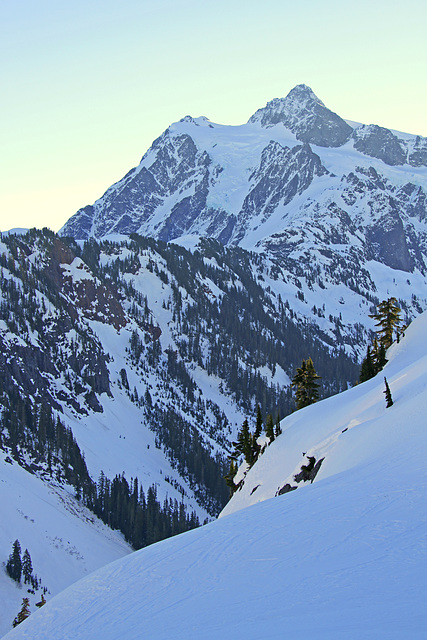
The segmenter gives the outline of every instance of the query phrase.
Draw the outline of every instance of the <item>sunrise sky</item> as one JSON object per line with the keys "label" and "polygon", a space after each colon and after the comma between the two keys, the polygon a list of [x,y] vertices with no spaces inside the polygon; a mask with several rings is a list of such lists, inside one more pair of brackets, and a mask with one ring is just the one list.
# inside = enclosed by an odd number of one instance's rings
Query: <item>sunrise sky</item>
{"label": "sunrise sky", "polygon": [[334,0],[155,0],[75,0],[63,3],[57,0],[0,0],[1,99],[0,178],[0,231],[16,227],[47,226],[57,231],[78,208],[94,202],[106,189],[140,161],[141,156],[168,125],[186,115],[204,115],[217,123],[242,124],[271,98],[285,96],[296,84],[307,83],[327,106],[345,118],[427,136],[427,51],[425,31],[427,12],[425,0],[360,0],[356,3]]}

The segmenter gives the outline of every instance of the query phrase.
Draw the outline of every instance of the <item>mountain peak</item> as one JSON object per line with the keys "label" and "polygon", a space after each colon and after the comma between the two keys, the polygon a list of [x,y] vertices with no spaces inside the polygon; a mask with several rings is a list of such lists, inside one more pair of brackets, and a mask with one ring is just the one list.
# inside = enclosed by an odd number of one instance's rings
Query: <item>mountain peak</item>
{"label": "mountain peak", "polygon": [[291,131],[298,140],[325,147],[337,147],[345,143],[351,136],[352,128],[339,116],[327,108],[324,104],[306,84],[299,84],[292,89],[285,98],[277,98],[267,103],[265,107],[257,111],[250,119],[249,123],[257,123],[266,128],[281,124]]}
{"label": "mountain peak", "polygon": [[295,102],[300,103],[305,103],[311,101],[325,107],[324,103],[319,99],[310,87],[304,84],[298,84],[290,91],[284,99],[287,103],[291,103]]}

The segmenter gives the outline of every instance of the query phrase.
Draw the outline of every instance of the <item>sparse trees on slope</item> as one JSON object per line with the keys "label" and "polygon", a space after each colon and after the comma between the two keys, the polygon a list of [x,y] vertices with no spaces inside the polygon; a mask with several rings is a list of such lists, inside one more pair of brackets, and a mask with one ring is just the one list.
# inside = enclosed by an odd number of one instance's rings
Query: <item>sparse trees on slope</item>
{"label": "sparse trees on slope", "polygon": [[247,465],[251,468],[264,451],[267,445],[272,443],[277,436],[281,434],[280,421],[280,414],[277,415],[276,426],[274,423],[272,414],[268,414],[266,420],[266,435],[269,439],[267,443],[263,446],[257,442],[260,437],[263,429],[263,421],[260,407],[258,404],[255,429],[253,433],[250,431],[247,418],[245,418],[236,440],[233,444],[234,450],[230,457],[230,466],[229,473],[223,476],[227,485],[230,489],[232,496],[238,487],[233,481],[238,469],[237,460],[242,454]]}

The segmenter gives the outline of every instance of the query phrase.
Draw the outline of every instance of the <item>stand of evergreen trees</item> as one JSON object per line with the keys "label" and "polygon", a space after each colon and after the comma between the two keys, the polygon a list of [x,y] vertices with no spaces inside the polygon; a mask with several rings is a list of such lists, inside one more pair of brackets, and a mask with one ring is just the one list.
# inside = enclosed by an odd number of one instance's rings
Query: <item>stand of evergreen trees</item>
{"label": "stand of evergreen trees", "polygon": [[[240,486],[235,484],[234,479],[238,470],[237,461],[242,458],[250,469],[268,445],[269,445],[281,434],[280,419],[280,414],[277,414],[276,422],[274,423],[272,414],[268,414],[264,423],[260,407],[258,404],[257,409],[255,428],[251,433],[247,417],[244,421],[238,434],[237,439],[233,444],[234,449],[230,456],[230,464],[228,473],[223,476],[230,491],[231,496]],[[265,430],[265,444],[258,442],[262,435]]]}
{"label": "stand of evergreen trees", "polygon": [[113,529],[119,529],[124,535],[126,540],[131,543],[134,549],[139,549],[155,542],[197,527],[200,525],[197,515],[193,512],[189,515],[184,504],[172,499],[165,499],[162,505],[158,502],[155,484],[149,487],[146,495],[137,478],[133,479],[128,483],[124,475],[118,475],[111,481],[101,472],[97,485],[93,511],[100,519]]}
{"label": "stand of evergreen trees", "polygon": [[[33,567],[31,557],[28,550],[26,548],[21,558],[21,546],[19,541],[17,538],[13,544],[12,551],[6,564],[6,571],[10,578],[11,578],[20,584],[23,577],[24,584],[28,584],[32,589],[32,593],[33,591],[41,588],[41,581],[36,574],[33,573]],[[44,587],[44,594],[48,590]]]}
{"label": "stand of evergreen trees", "polygon": [[[74,487],[76,498],[91,510],[111,528],[120,530],[131,545],[137,549],[175,534],[199,526],[199,521],[195,513],[187,514],[185,506],[169,499],[162,504],[158,501],[155,486],[149,488],[146,496],[137,479],[132,480],[130,486],[124,475],[116,476],[112,481],[102,474],[97,484],[91,479],[83,456],[70,428],[66,427],[45,404],[34,404],[28,399],[22,399],[17,391],[10,394],[0,393],[0,407],[2,408],[0,420],[0,447],[28,471],[33,473],[48,474],[59,482],[64,482]],[[19,548],[10,562],[9,575],[19,581],[24,568],[17,559]]]}
{"label": "stand of evergreen trees", "polygon": [[224,506],[228,500],[228,493],[223,481],[224,476],[227,470],[227,462],[226,457],[218,453],[214,455],[203,442],[199,432],[186,420],[171,408],[165,411],[157,405],[150,408],[148,421],[156,435],[157,446],[162,446],[173,467],[177,469],[180,475],[187,480],[199,503],[212,515],[217,515]]}

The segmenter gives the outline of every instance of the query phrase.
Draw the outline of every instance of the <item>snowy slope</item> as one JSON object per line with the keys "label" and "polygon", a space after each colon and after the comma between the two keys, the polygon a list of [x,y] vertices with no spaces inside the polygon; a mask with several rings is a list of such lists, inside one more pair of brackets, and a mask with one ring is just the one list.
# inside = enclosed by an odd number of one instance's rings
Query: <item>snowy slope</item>
{"label": "snowy slope", "polygon": [[[38,477],[27,472],[0,451],[0,503],[2,507],[2,520],[0,528],[0,557],[4,566],[12,550],[12,543],[18,538],[23,553],[27,547],[31,556],[34,573],[42,580],[42,587],[48,588],[47,600],[77,580],[109,562],[128,554],[132,551],[119,532],[111,530],[74,499],[74,493],[53,481],[44,482]],[[2,612],[0,618],[0,637],[11,628],[12,621],[20,610],[23,597],[29,596],[32,610],[35,603],[40,600],[41,589],[34,594],[27,594],[27,585],[19,585],[6,574],[3,566],[0,576],[0,597],[2,604]]]}
{"label": "snowy slope", "polygon": [[[359,469],[366,464],[379,464],[379,458],[387,459],[391,451],[399,451],[403,441],[413,447],[413,453],[422,450],[423,443],[417,443],[418,425],[422,424],[427,402],[425,375],[427,368],[427,350],[424,345],[427,328],[427,317],[425,313],[412,322],[400,344],[395,343],[387,352],[388,362],[381,373],[374,378],[343,393],[294,413],[282,422],[283,435],[268,448],[258,462],[246,475],[243,486],[226,506],[221,515],[229,514],[247,506],[272,497],[287,483],[297,487],[294,477],[300,470],[302,464],[307,464],[307,456],[314,456],[317,460],[325,458],[315,481],[316,483],[354,468]],[[384,395],[384,377],[386,376],[395,404],[386,411]],[[406,482],[401,476],[398,481]]]}
{"label": "snowy slope", "polygon": [[[283,431],[248,474],[242,491],[236,495],[217,522],[149,547],[100,570],[66,590],[7,636],[13,638],[73,640],[86,639],[166,639],[269,638],[298,637],[303,634],[326,640],[424,638],[427,619],[424,600],[427,583],[424,567],[427,553],[425,499],[427,484],[424,458],[426,449],[427,369],[427,314],[423,314],[410,326],[404,339],[389,350],[389,363],[377,377],[350,390],[298,412],[281,422]],[[326,458],[314,483],[273,499],[276,491],[299,470],[303,452]],[[383,375],[388,378],[395,405],[385,409]]]}
{"label": "snowy slope", "polygon": [[[195,510],[202,521],[208,516],[207,511],[198,504],[193,492],[156,440],[155,434],[147,426],[143,409],[120,383],[120,370],[126,367],[131,393],[136,387],[142,398],[149,384],[155,401],[165,402],[158,374],[153,366],[144,377],[129,361],[128,349],[132,332],[138,330],[143,340],[145,334],[117,303],[117,298],[104,289],[79,257],[67,262],[67,248],[61,244],[50,247],[52,255],[56,249],[62,261],[59,266],[49,258],[49,251],[39,246],[48,240],[44,233],[34,231],[31,235],[20,234],[16,261],[12,261],[10,248],[15,246],[12,236],[0,243],[2,317],[0,321],[0,502],[2,509],[0,529],[0,594],[3,604],[0,620],[0,635],[6,633],[19,610],[22,598],[27,595],[27,585],[17,585],[4,571],[14,540],[19,539],[22,553],[28,548],[33,562],[34,571],[48,590],[47,600],[77,580],[103,565],[132,551],[120,533],[107,527],[75,497],[77,491],[64,480],[64,470],[54,464],[51,472],[29,438],[26,446],[22,443],[15,449],[9,445],[9,400],[19,390],[20,397],[54,409],[58,418],[72,431],[84,456],[91,477],[96,483],[101,471],[110,479],[124,473],[129,481],[138,477],[139,485],[146,491],[155,485],[160,505],[166,499],[184,502],[189,512]],[[42,269],[44,264],[52,278],[57,272],[62,301],[70,300],[73,322],[57,304],[54,285],[43,287],[34,268]],[[94,371],[99,399],[90,408],[86,403],[88,374]],[[79,353],[82,345],[78,331],[83,327],[90,342],[86,344],[88,359],[74,361],[73,348]],[[151,282],[150,295],[161,304],[162,285],[159,280]],[[220,396],[217,382],[212,393],[210,379],[205,379],[203,386],[204,397]],[[100,348],[107,355],[105,369],[98,368]],[[29,595],[32,608],[41,595],[41,590]],[[15,411],[21,415],[22,407],[12,406],[10,416]],[[222,476],[218,471],[218,484],[223,485]],[[35,322],[40,311],[41,321]]]}

